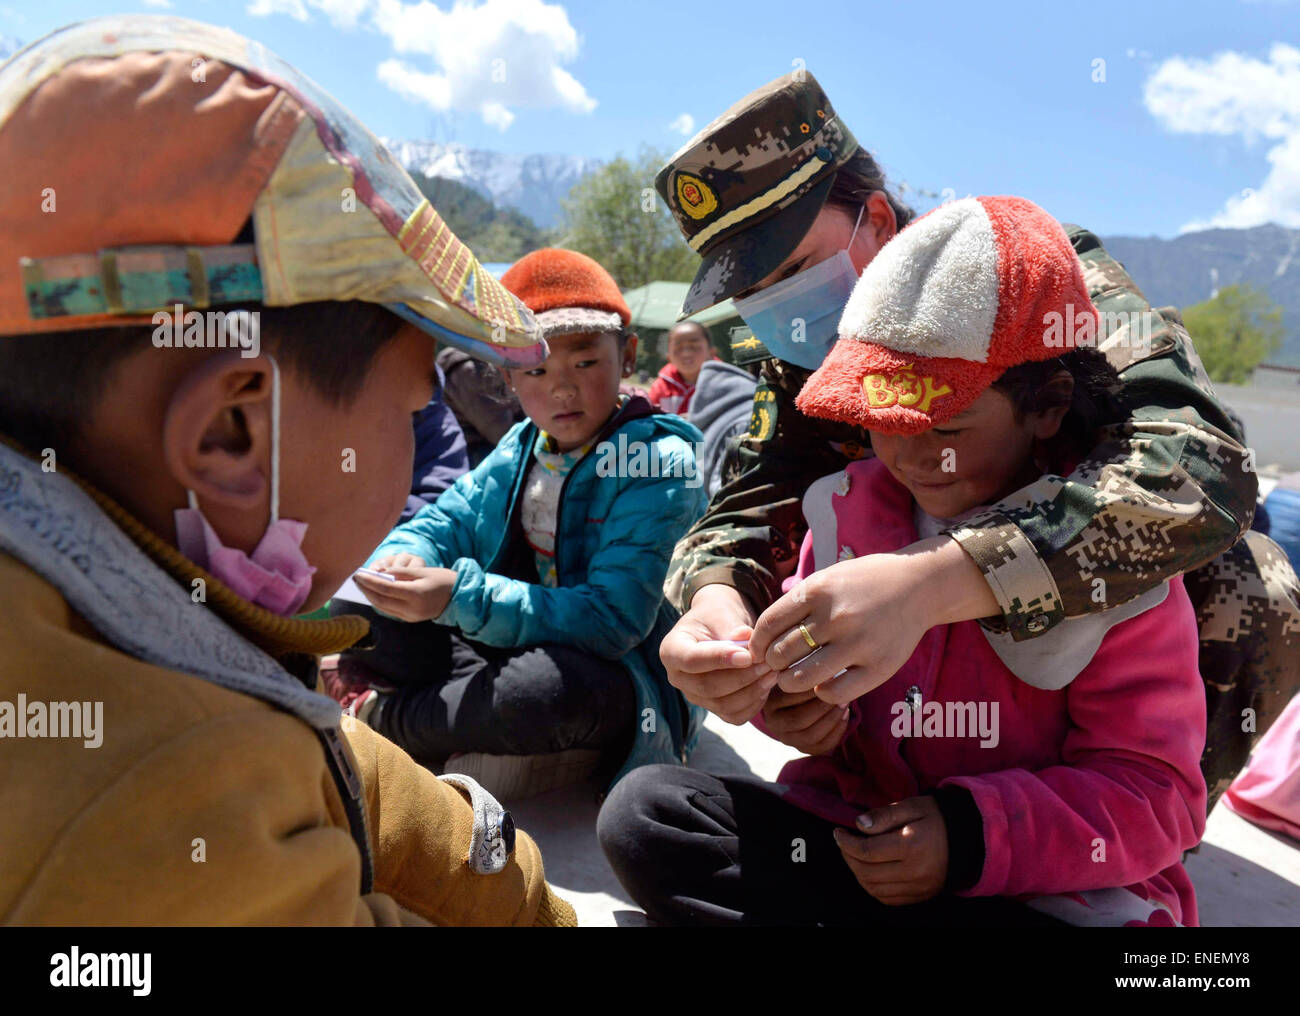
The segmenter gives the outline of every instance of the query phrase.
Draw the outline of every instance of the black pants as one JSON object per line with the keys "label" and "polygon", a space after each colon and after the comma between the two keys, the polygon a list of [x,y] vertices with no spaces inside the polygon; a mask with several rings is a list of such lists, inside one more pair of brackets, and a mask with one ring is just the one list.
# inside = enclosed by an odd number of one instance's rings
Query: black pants
{"label": "black pants", "polygon": [[430,622],[410,623],[394,620],[364,606],[336,601],[330,613],[359,613],[370,619],[375,648],[344,653],[395,690],[384,696],[371,721],[376,730],[405,749],[416,760],[439,768],[454,751],[509,755],[545,754],[578,748],[607,750],[619,763],[631,745],[636,715],[634,687],[621,663],[597,658],[568,646],[551,644],[522,648],[497,649],[467,639],[456,630]]}
{"label": "black pants", "polygon": [[884,906],[860,887],[831,835],[835,825],[783,801],[766,782],[750,777],[720,777],[676,766],[658,765],[633,770],[612,789],[598,817],[598,837],[606,856],[625,889],[653,920],[662,924],[870,925],[880,927],[967,927],[1059,925],[1055,920],[1007,899],[940,896],[924,903],[900,907]]}

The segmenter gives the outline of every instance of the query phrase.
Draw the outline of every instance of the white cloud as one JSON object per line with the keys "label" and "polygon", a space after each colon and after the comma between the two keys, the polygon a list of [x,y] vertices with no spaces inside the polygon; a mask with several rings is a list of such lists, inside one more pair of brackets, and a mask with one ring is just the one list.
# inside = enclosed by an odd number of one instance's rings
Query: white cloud
{"label": "white cloud", "polygon": [[563,5],[537,0],[454,0],[448,11],[427,0],[250,0],[246,12],[259,18],[281,13],[302,22],[311,21],[311,11],[323,12],[336,27],[354,28],[367,17],[367,25],[388,39],[395,54],[377,67],[378,79],[401,96],[443,113],[451,110],[477,113],[488,125],[503,131],[515,120],[515,108],[559,108],[589,114],[598,103],[563,65],[577,59],[581,41]]}
{"label": "white cloud", "polygon": [[171,0],[141,0],[144,6],[157,9],[172,9],[173,5]]}
{"label": "white cloud", "polygon": [[[310,21],[310,11],[315,10],[324,14],[333,25],[344,28],[355,27],[364,13],[372,6],[372,0],[251,0],[246,9],[250,16],[265,17],[277,14],[284,14],[302,22]],[[170,0],[144,0],[144,2],[170,6]]]}
{"label": "white cloud", "polygon": [[[455,110],[475,112],[488,124],[504,131],[514,119],[514,108],[557,108],[589,114],[597,104],[579,81],[562,66],[576,59],[581,43],[564,7],[537,0],[485,0],[481,3],[459,2],[446,11],[426,0],[408,4],[397,0],[377,0],[373,20],[375,27],[390,40],[396,53],[410,59],[388,59],[379,69],[379,79],[400,93],[439,111]],[[430,66],[423,70],[416,62]]]}
{"label": "white cloud", "polygon": [[1283,43],[1274,43],[1266,61],[1231,51],[1206,59],[1175,57],[1163,61],[1146,83],[1143,100],[1149,112],[1168,129],[1177,132],[1241,137],[1249,144],[1263,138],[1271,147],[1266,155],[1271,167],[1262,183],[1227,199],[1222,209],[1208,219],[1188,222],[1183,231],[1215,227],[1240,228],[1271,222],[1300,227],[1300,49]]}
{"label": "white cloud", "polygon": [[252,0],[246,9],[247,14],[256,17],[266,17],[276,14],[285,14],[301,22],[309,20],[308,10],[302,0]]}
{"label": "white cloud", "polygon": [[688,113],[682,113],[667,126],[669,130],[679,133],[684,136],[689,136],[693,133],[695,126],[695,121],[692,115]]}

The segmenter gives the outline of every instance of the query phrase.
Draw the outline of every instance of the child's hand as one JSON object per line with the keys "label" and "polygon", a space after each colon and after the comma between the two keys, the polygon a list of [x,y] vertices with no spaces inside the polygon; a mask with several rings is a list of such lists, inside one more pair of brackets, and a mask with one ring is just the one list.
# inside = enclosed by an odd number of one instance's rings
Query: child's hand
{"label": "child's hand", "polygon": [[770,736],[808,755],[828,754],[838,746],[848,728],[850,713],[849,707],[823,701],[812,691],[789,693],[773,688],[762,711],[766,728]]}
{"label": "child's hand", "polygon": [[373,570],[380,571],[388,571],[395,568],[422,568],[426,566],[426,562],[419,556],[408,553],[401,553],[377,559],[368,566]]}
{"label": "child's hand", "polygon": [[[882,903],[891,906],[919,903],[938,895],[946,881],[949,864],[946,824],[933,796],[917,796],[871,811],[859,817],[858,823],[865,836],[838,827],[833,834],[846,862],[864,889]],[[864,829],[864,819],[871,822]]]}
{"label": "child's hand", "polygon": [[[424,567],[419,558],[412,558],[420,564],[399,566],[388,562],[394,559],[381,559],[373,564],[374,568],[394,575],[397,581],[389,582],[362,574],[355,575],[354,581],[374,606],[386,614],[405,621],[425,621],[438,617],[445,609],[451,597],[457,575],[452,569]],[[414,557],[408,554],[397,557]]]}

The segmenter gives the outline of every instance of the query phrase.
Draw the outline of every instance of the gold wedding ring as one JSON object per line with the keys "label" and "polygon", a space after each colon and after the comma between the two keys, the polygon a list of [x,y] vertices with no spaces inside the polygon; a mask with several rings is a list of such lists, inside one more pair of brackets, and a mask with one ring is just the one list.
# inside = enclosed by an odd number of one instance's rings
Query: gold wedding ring
{"label": "gold wedding ring", "polygon": [[804,640],[811,650],[818,650],[819,645],[812,636],[805,623],[799,623],[798,628]]}

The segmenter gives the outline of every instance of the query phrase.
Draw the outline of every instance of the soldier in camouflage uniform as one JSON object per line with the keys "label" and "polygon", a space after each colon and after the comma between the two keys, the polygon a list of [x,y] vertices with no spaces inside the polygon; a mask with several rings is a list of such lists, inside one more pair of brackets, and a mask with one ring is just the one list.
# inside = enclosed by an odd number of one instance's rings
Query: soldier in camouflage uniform
{"label": "soldier in camouflage uniform", "polygon": [[[1203,767],[1212,804],[1244,763],[1252,745],[1283,709],[1300,681],[1300,587],[1284,552],[1249,528],[1258,491],[1253,456],[1216,397],[1175,308],[1152,309],[1131,278],[1088,230],[1066,225],[1103,324],[1097,344],[1120,373],[1131,419],[1105,429],[1091,455],[1069,476],[1042,483],[948,531],[982,572],[1001,612],[980,622],[1021,642],[1049,631],[1065,618],[1120,606],[1180,572],[1198,612],[1209,724]],[[811,74],[784,76],[740,101],[689,142],[658,175],[656,185],[703,264],[682,308],[684,316],[754,288],[792,255],[826,203],[837,172],[860,151]],[[714,583],[733,587],[758,615],[781,596],[781,582],[792,573],[806,527],[800,501],[811,482],[872,451],[868,432],[803,416],[793,403],[811,370],[769,357],[756,392],[751,425],[709,510],[677,546],[664,591],[680,610],[689,611],[697,591]],[[737,341],[735,353],[750,359],[767,354],[757,337]],[[890,200],[901,228],[909,211]]]}

